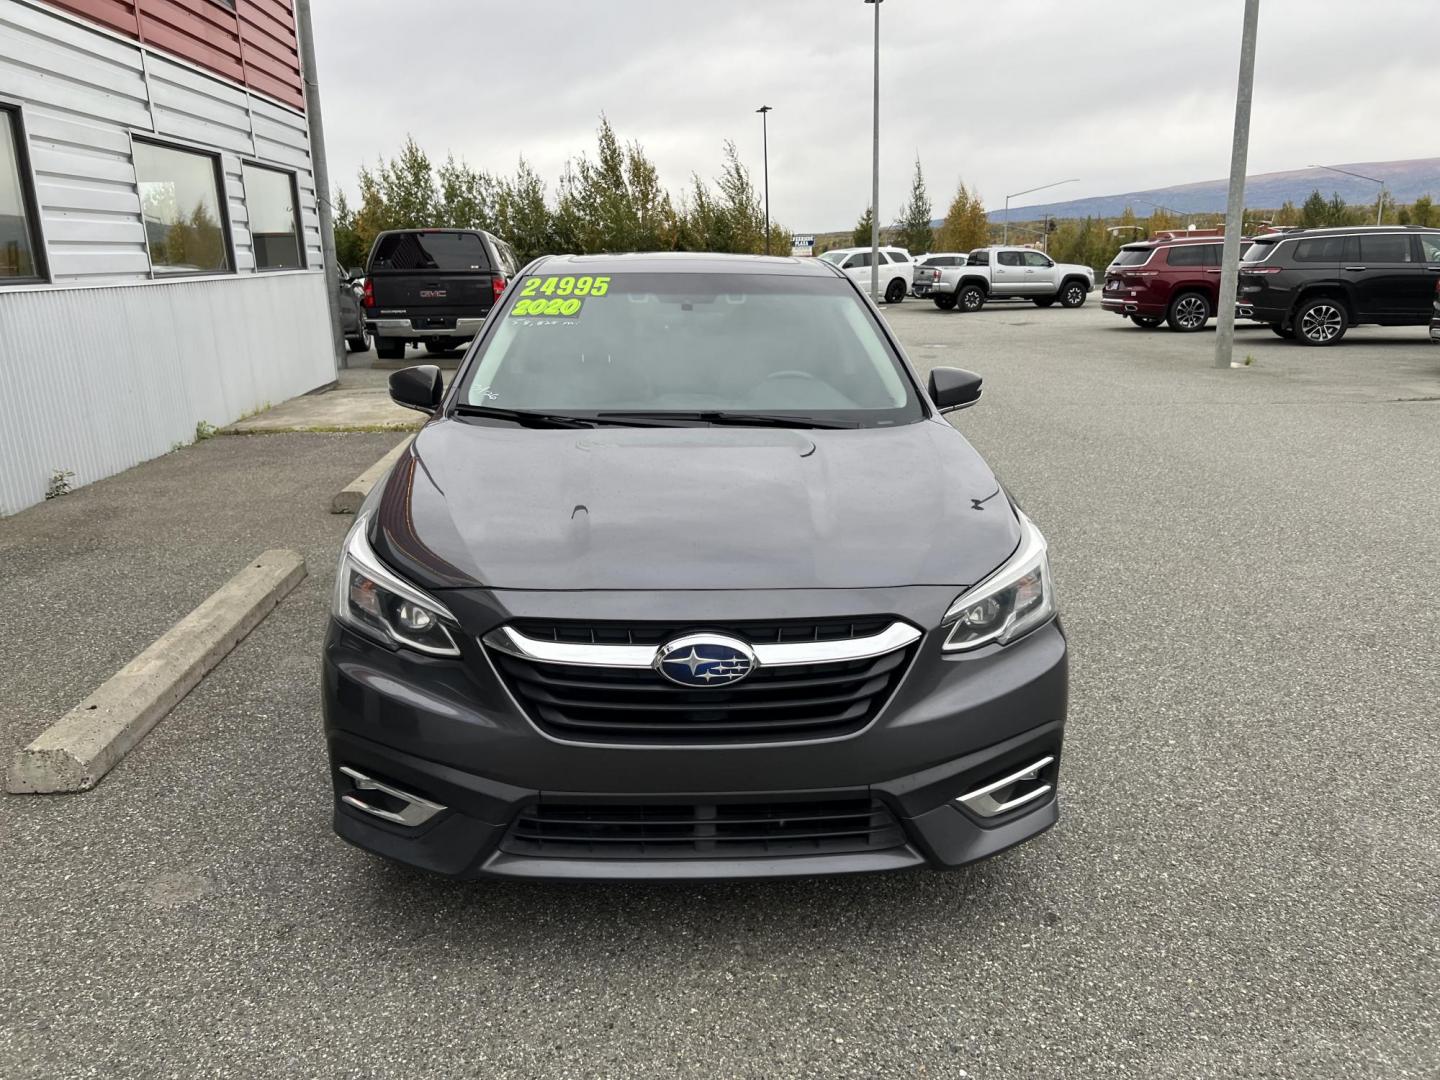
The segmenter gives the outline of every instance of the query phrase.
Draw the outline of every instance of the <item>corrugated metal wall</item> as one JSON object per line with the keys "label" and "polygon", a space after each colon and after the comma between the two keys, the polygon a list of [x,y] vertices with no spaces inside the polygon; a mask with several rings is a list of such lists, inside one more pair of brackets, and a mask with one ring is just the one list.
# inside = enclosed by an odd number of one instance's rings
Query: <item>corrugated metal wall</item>
{"label": "corrugated metal wall", "polygon": [[140,48],[17,0],[0,0],[0,97],[22,101],[51,269],[57,281],[95,281],[148,275],[139,195],[130,154],[130,132],[178,139],[222,154],[237,269],[248,272],[254,266],[241,183],[241,157],[272,164],[296,172],[307,266],[321,263],[319,221],[305,119],[301,114],[247,94],[244,89],[152,53],[143,60]]}
{"label": "corrugated metal wall", "polygon": [[[236,86],[31,2],[0,0],[0,101],[21,104],[53,286],[0,286],[0,515],[40,500],[53,470],[73,469],[77,485],[100,479],[193,439],[197,420],[222,425],[253,409],[314,389],[335,376],[317,210],[304,116],[259,98]],[[228,277],[150,281],[138,188],[131,153],[131,133],[156,135],[220,153],[237,273]],[[308,272],[255,273],[242,178],[242,158],[295,171]]]}
{"label": "corrugated metal wall", "polygon": [[238,3],[215,0],[49,0],[54,4],[126,35],[161,48],[297,108],[303,108],[303,89],[293,8],[289,0],[242,0]]}
{"label": "corrugated metal wall", "polygon": [[305,392],[334,378],[323,274],[298,272],[114,287],[0,292],[0,516],[41,501],[53,471],[72,470],[76,487],[108,476],[194,440],[197,421],[222,425],[256,409]]}

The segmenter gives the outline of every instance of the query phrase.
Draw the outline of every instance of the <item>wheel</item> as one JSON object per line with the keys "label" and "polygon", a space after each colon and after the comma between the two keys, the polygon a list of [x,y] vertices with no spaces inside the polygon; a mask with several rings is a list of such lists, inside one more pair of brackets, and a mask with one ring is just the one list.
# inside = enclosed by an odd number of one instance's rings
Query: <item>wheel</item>
{"label": "wheel", "polygon": [[962,286],[957,292],[957,304],[961,311],[968,312],[978,312],[984,305],[986,298],[984,290],[977,285],[972,284]]}
{"label": "wheel", "polygon": [[1269,328],[1275,335],[1284,339],[1291,340],[1295,339],[1295,332],[1293,328],[1287,328],[1277,324],[1269,324]]}
{"label": "wheel", "polygon": [[1084,304],[1087,296],[1087,289],[1083,282],[1072,280],[1063,284],[1060,293],[1060,303],[1067,308],[1078,308]]}
{"label": "wheel", "polygon": [[1161,317],[1132,315],[1130,318],[1136,326],[1145,329],[1156,329],[1163,321]]}
{"label": "wheel", "polygon": [[888,304],[897,304],[903,302],[906,294],[906,287],[902,278],[894,278],[887,284],[884,294],[884,301]]}
{"label": "wheel", "polygon": [[1348,327],[1348,316],[1342,304],[1334,298],[1323,296],[1304,301],[1296,312],[1293,320],[1295,340],[1299,343],[1310,346],[1329,346],[1339,341],[1344,335]]}
{"label": "wheel", "polygon": [[953,310],[956,306],[957,301],[955,293],[937,293],[932,299],[936,307],[942,310]]}
{"label": "wheel", "polygon": [[1207,297],[1200,293],[1191,291],[1180,294],[1171,303],[1166,320],[1173,331],[1180,332],[1194,332],[1203,329],[1211,317],[1211,306]]}
{"label": "wheel", "polygon": [[1041,297],[1039,298],[1034,298],[1033,303],[1038,307],[1043,308],[1047,308],[1054,305],[1056,298],[1054,297]]}
{"label": "wheel", "polygon": [[345,338],[349,351],[359,353],[368,352],[371,346],[371,336],[367,328],[362,326],[359,334]]}
{"label": "wheel", "polygon": [[375,348],[377,357],[384,360],[404,360],[406,343],[399,339],[382,339],[377,340]]}

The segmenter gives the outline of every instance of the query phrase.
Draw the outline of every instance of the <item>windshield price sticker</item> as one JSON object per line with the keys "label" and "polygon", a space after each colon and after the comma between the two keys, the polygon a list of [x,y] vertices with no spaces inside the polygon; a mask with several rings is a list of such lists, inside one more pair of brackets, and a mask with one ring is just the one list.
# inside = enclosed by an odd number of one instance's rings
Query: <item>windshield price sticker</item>
{"label": "windshield price sticker", "polygon": [[542,298],[517,300],[509,312],[510,317],[576,317],[582,309],[583,301],[579,298],[571,296],[567,298],[556,297],[549,299]]}
{"label": "windshield price sticker", "polygon": [[567,276],[531,277],[527,279],[520,294],[521,298],[530,298],[538,296],[551,297],[601,297],[606,295],[611,280],[609,276]]}

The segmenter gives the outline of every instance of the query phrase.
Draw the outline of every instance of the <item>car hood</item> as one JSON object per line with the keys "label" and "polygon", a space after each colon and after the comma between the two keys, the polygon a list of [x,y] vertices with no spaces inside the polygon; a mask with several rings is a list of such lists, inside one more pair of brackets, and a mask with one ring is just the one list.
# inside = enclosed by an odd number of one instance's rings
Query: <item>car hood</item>
{"label": "car hood", "polygon": [[978,581],[1010,555],[1020,540],[1017,520],[992,471],[962,436],[942,420],[890,428],[831,430],[699,427],[669,428],[526,429],[443,419],[427,424],[391,474],[375,507],[370,539],[379,556],[415,583],[429,589],[472,587],[533,590],[858,588],[937,584],[964,586]]}

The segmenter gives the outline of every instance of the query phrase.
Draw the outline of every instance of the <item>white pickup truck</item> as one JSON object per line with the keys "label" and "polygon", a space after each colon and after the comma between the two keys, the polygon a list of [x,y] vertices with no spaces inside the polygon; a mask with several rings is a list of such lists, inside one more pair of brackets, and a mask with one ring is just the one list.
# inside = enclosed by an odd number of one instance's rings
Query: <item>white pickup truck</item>
{"label": "white pickup truck", "polygon": [[1058,301],[1063,307],[1081,307],[1094,286],[1094,272],[1089,266],[1057,263],[1042,252],[1032,249],[997,246],[973,250],[965,265],[940,268],[933,272],[929,294],[936,306],[944,310],[978,311],[990,299],[1029,299],[1039,307],[1048,307]]}

